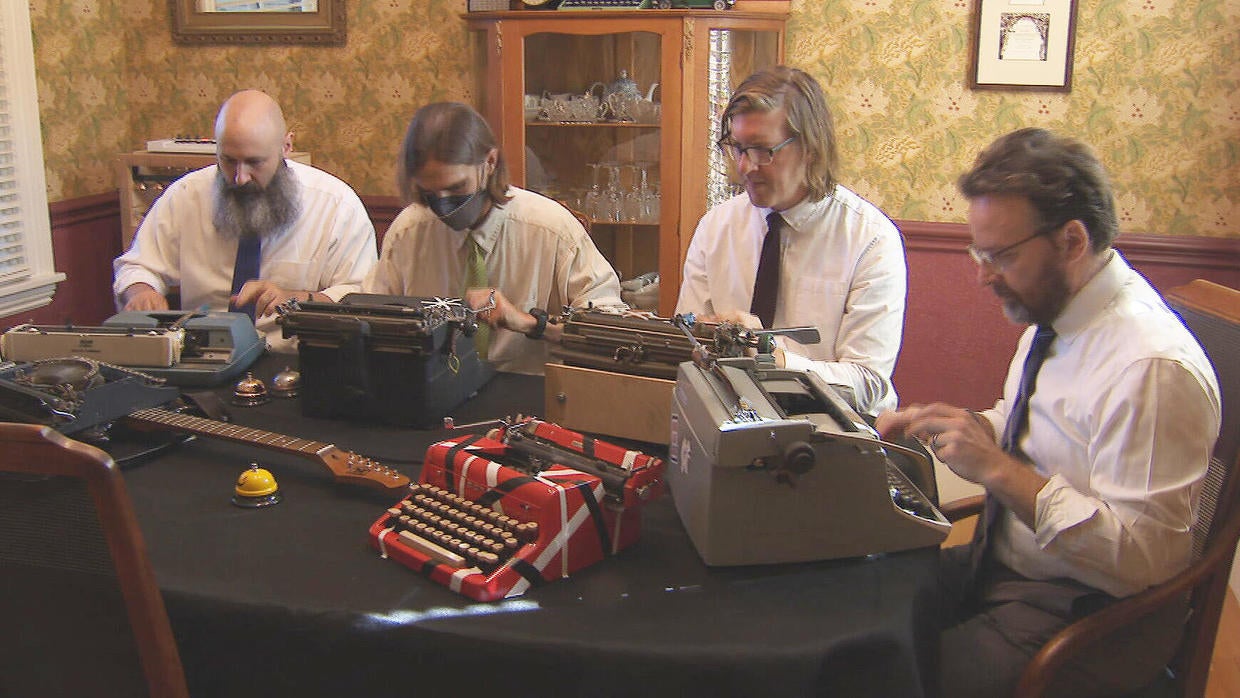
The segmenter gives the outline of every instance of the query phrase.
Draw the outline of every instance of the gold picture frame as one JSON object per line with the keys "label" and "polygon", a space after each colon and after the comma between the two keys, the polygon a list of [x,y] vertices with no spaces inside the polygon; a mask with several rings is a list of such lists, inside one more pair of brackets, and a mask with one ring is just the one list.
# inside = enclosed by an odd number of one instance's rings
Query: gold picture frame
{"label": "gold picture frame", "polygon": [[173,42],[183,45],[239,44],[289,44],[344,45],[346,40],[346,15],[345,0],[318,0],[318,10],[313,12],[257,11],[201,12],[197,0],[170,0]]}
{"label": "gold picture frame", "polygon": [[1077,0],[975,0],[972,22],[969,85],[971,89],[1013,90],[1067,92],[1071,91]]}

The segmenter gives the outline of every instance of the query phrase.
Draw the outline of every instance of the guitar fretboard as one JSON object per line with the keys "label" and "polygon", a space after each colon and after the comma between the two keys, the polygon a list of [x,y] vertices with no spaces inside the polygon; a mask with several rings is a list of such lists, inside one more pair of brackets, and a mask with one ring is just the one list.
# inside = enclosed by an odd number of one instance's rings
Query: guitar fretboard
{"label": "guitar fretboard", "polygon": [[331,444],[295,437],[219,421],[151,408],[136,411],[130,414],[129,418],[140,421],[206,436],[218,438],[239,443],[255,445],[297,455],[317,455],[335,447]]}

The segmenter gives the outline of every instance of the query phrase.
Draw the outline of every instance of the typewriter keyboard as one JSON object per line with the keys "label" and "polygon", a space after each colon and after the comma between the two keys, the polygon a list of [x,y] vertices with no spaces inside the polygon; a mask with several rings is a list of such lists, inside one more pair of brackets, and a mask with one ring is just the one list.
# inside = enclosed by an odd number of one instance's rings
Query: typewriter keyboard
{"label": "typewriter keyboard", "polygon": [[534,541],[538,535],[538,523],[523,522],[434,485],[411,484],[411,494],[387,512],[390,516],[387,525],[393,527],[402,543],[442,564],[458,568],[477,567],[487,573],[496,569],[525,544]]}
{"label": "typewriter keyboard", "polygon": [[900,509],[914,516],[938,522],[941,518],[936,509],[928,499],[908,478],[901,470],[889,461],[886,468],[890,495],[894,505]]}

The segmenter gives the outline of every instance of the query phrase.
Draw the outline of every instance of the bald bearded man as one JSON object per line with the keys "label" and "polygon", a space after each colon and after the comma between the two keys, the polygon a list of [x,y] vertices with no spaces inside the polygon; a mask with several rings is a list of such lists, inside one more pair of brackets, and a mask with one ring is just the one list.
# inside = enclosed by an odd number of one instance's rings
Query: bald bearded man
{"label": "bald bearded man", "polygon": [[[273,311],[287,299],[333,301],[356,290],[377,260],[374,228],[357,194],[345,183],[321,170],[286,159],[293,147],[293,136],[276,101],[262,91],[246,90],[232,95],[222,106],[216,118],[217,164],[189,173],[172,184],[154,204],[137,231],[131,248],[114,262],[114,292],[121,310],[169,310],[168,291],[177,287],[184,309],[240,310],[250,306],[258,327],[274,350],[289,350],[293,344],[281,338]],[[243,273],[237,252],[246,242],[259,244],[257,274]]]}

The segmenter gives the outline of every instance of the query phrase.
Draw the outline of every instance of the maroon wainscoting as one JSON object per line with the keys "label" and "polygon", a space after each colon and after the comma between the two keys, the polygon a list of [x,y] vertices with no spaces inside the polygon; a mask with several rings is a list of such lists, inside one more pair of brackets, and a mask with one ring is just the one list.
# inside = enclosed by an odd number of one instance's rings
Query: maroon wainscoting
{"label": "maroon wainscoting", "polygon": [[[909,274],[909,288],[903,346],[893,379],[902,405],[940,401],[971,408],[989,407],[1001,391],[1002,380],[1022,328],[1007,321],[995,296],[977,283],[976,268],[963,250],[970,240],[965,224],[897,221],[905,237]],[[1240,239],[1136,235],[1121,235],[1116,246],[1127,259],[1161,291],[1201,277],[1234,288],[1240,288]]]}
{"label": "maroon wainscoting", "polygon": [[[1022,329],[1006,321],[993,294],[977,284],[975,267],[963,251],[970,238],[963,224],[897,221],[905,237],[909,271],[909,293],[903,347],[894,378],[902,404],[940,400],[972,408],[988,407],[997,395],[1016,341]],[[119,204],[115,192],[59,202],[50,206],[55,268],[67,275],[49,306],[15,316],[0,318],[0,329],[23,322],[97,324],[115,312],[111,295],[112,261],[120,252]],[[1123,235],[1116,247],[1162,291],[1201,277],[1240,289],[1240,239],[1136,235]],[[376,229],[379,244],[402,205],[396,197],[362,197]]]}
{"label": "maroon wainscoting", "polygon": [[0,328],[7,328],[18,323],[61,324],[69,322],[80,325],[98,324],[116,312],[111,293],[112,260],[120,254],[120,223],[118,197],[114,192],[53,203],[49,207],[55,270],[66,274],[66,279],[58,285],[52,302],[47,306],[0,319]]}

